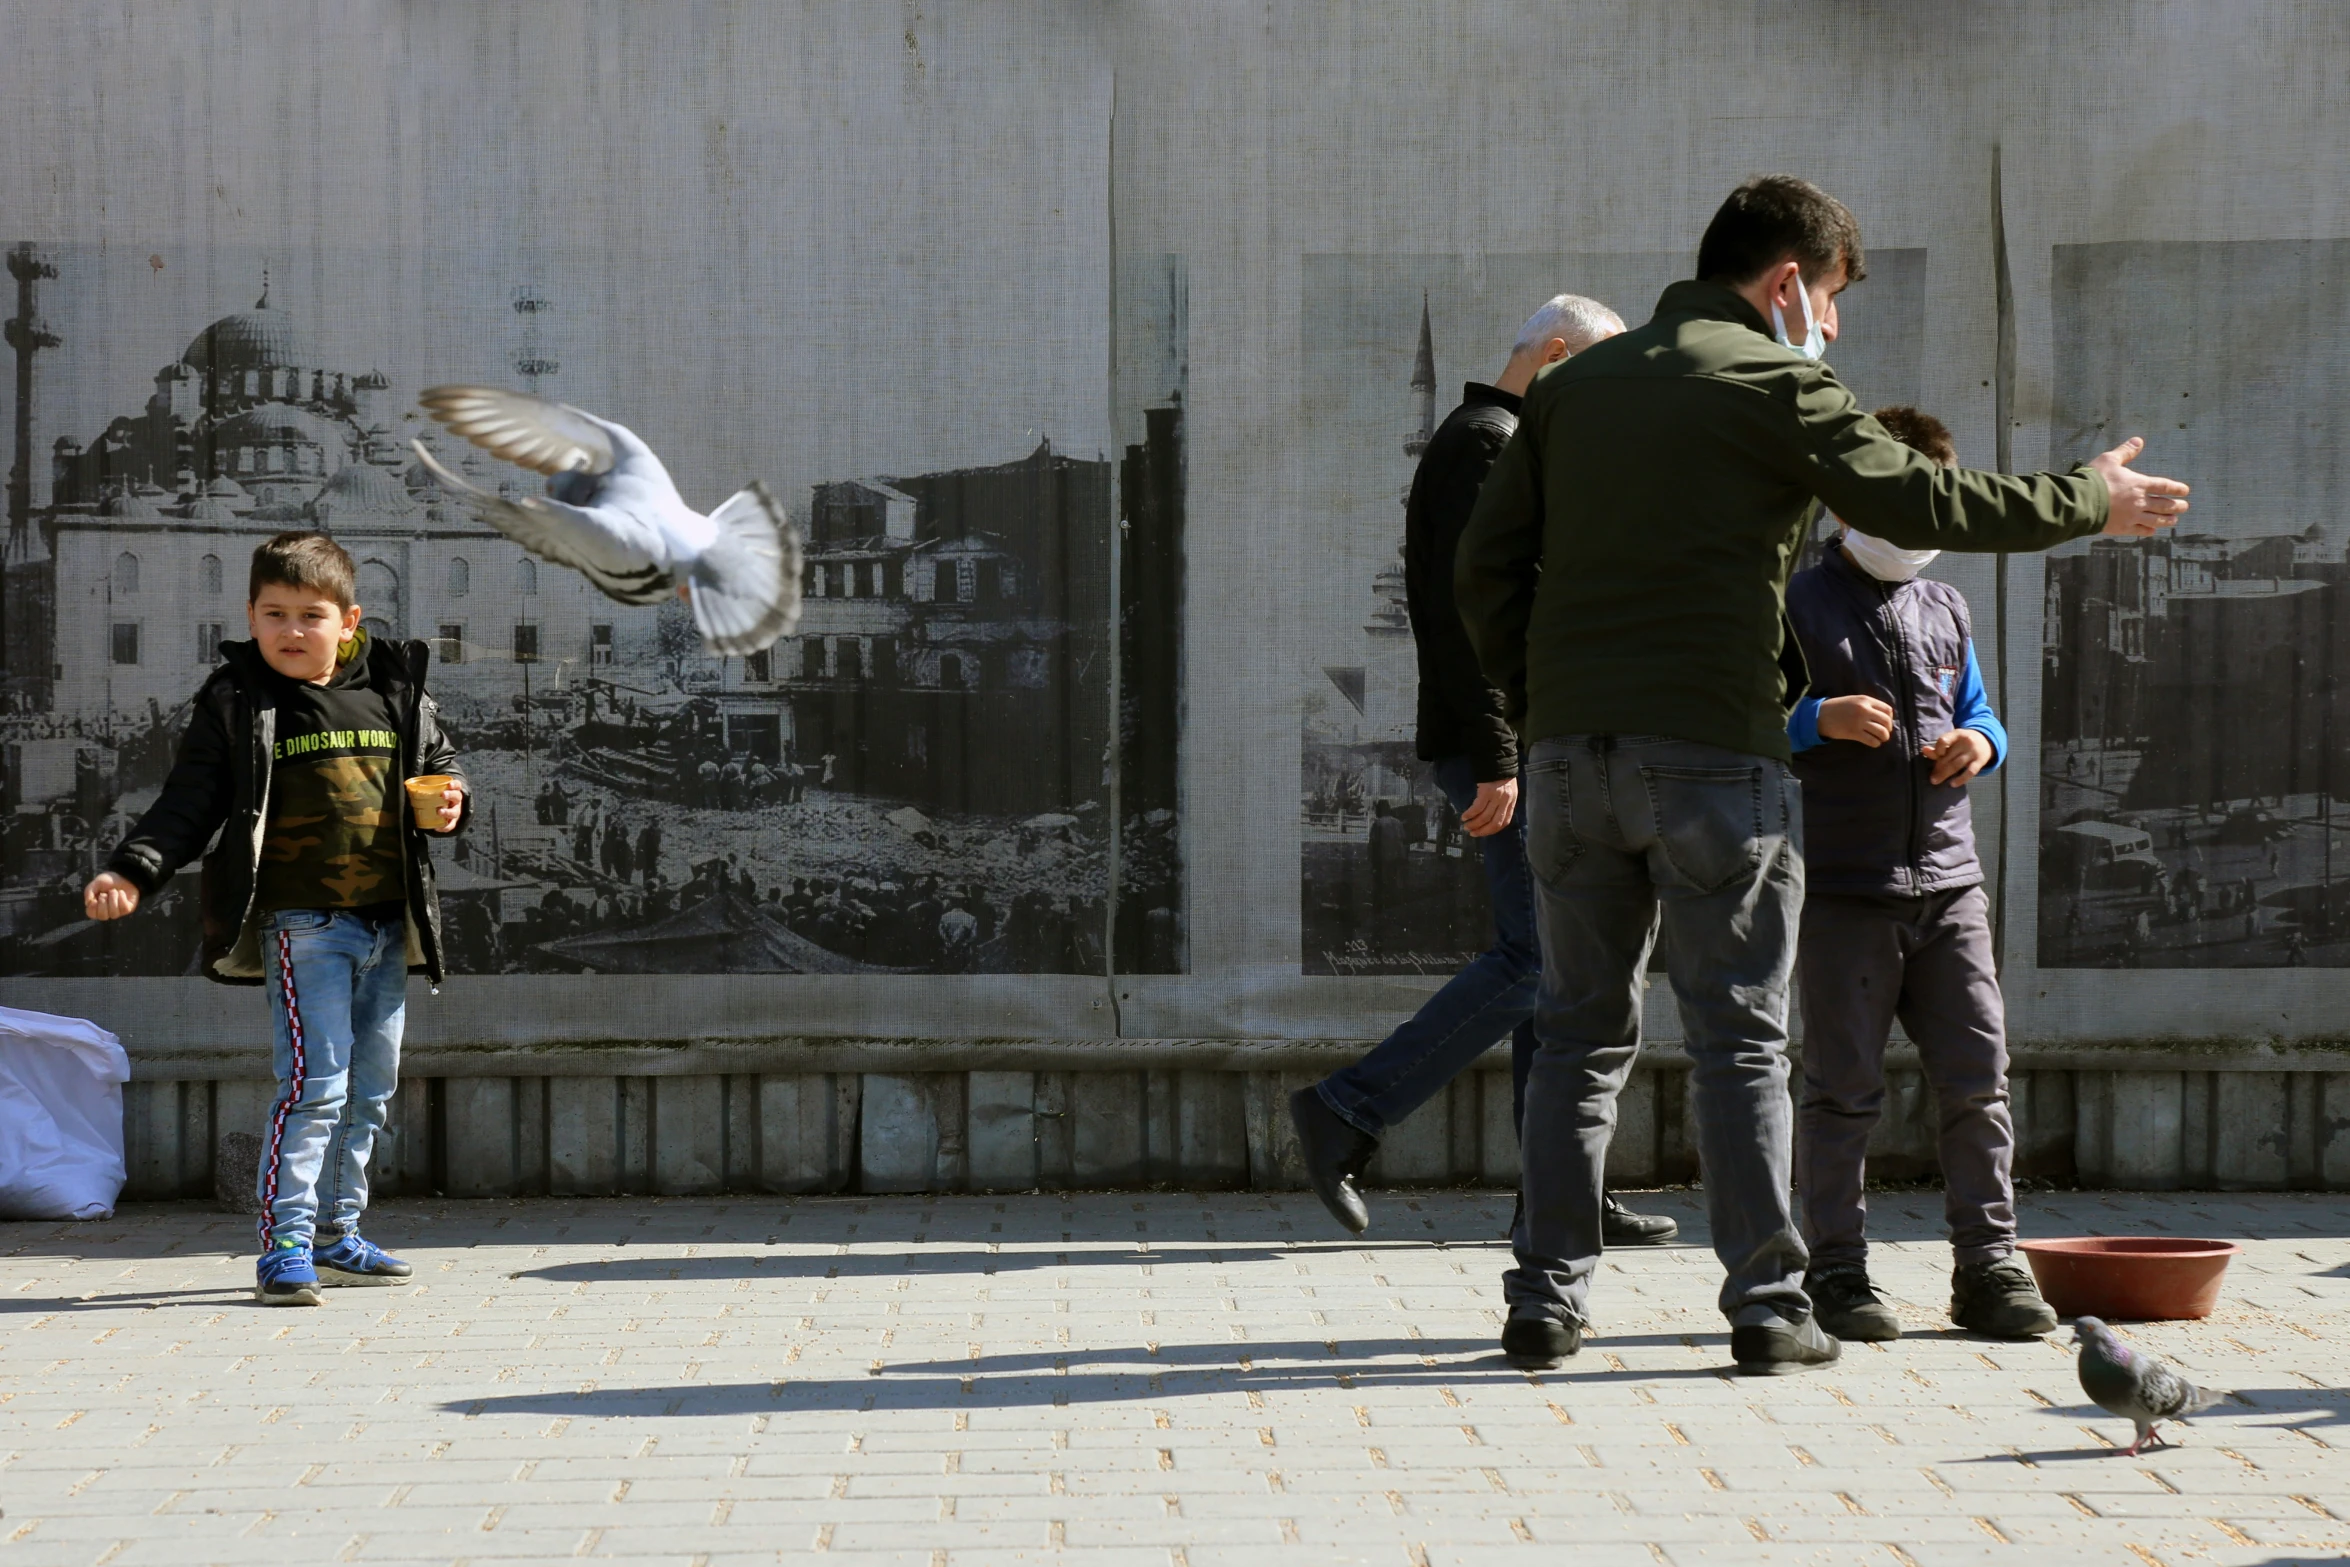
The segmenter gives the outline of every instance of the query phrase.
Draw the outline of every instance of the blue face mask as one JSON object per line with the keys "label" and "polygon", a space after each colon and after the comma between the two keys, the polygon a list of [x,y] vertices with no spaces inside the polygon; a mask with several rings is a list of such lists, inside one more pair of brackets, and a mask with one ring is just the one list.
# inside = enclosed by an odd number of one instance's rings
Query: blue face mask
{"label": "blue face mask", "polygon": [[1805,340],[1799,345],[1789,340],[1782,312],[1775,300],[1770,308],[1776,341],[1792,349],[1807,359],[1816,361],[1823,358],[1827,344],[1820,323],[1814,317],[1800,272],[1795,279],[1798,298],[1801,304],[1806,330]]}

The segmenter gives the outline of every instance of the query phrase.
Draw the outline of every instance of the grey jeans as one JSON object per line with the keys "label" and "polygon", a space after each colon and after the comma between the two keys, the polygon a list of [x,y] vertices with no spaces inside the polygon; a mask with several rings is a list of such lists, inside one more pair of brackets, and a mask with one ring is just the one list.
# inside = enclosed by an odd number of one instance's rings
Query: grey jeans
{"label": "grey jeans", "polygon": [[1885,1099],[1884,1052],[1896,1016],[1916,1047],[1936,1101],[1947,1222],[1958,1263],[1993,1261],[2011,1254],[2016,1234],[2012,1173],[2015,1137],[2009,1105],[2003,1002],[1994,967],[1986,893],[1977,886],[1906,899],[1813,895],[1803,911],[1799,982],[1805,1026],[1798,1162],[1805,1233],[1817,1263],[1866,1261],[1865,1153]]}
{"label": "grey jeans", "polygon": [[1640,1047],[1643,974],[1662,919],[1667,964],[1692,1062],[1692,1089],[1714,1246],[1727,1272],[1718,1302],[1735,1325],[1810,1313],[1801,1280],[1808,1258],[1791,1213],[1787,1028],[1789,985],[1802,888],[1800,787],[1788,765],[1770,758],[1655,736],[1577,735],[1537,742],[1526,765],[1529,858],[1537,887],[1542,973],[1521,1141],[1524,1208],[1504,1289],[1510,1312],[1586,1323],[1585,1298],[1602,1250],[1601,1193],[1618,1094]]}

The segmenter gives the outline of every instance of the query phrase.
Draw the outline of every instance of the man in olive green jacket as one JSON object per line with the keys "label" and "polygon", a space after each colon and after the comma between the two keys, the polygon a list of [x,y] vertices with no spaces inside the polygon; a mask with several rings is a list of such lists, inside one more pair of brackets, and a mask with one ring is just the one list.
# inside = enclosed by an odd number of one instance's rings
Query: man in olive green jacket
{"label": "man in olive green jacket", "polygon": [[2090,533],[2149,535],[2186,510],[2186,486],[2130,472],[2136,440],[2067,473],[2011,476],[1943,467],[1889,435],[1818,358],[1836,334],[1835,295],[1863,275],[1858,226],[1841,204],[1802,180],[1772,175],[1740,186],[1715,216],[1699,248],[1698,279],[1668,288],[1652,321],[1544,371],[1527,392],[1519,428],[1492,470],[1458,549],[1455,596],[1482,666],[1527,742],[1528,852],[1539,890],[1543,974],[1522,1139],[1524,1216],[1515,1236],[1503,1349],[1515,1365],[1552,1367],[1579,1348],[1589,1281],[1600,1254],[1601,1178],[1619,1090],[1640,1043],[1642,974],[1662,916],[1668,967],[1684,1024],[1714,1244],[1728,1274],[1720,1298],[1741,1370],[1780,1372],[1833,1361],[1838,1346],[1815,1325],[1802,1281],[1808,1257],[1789,1207],[1788,984],[1802,888],[1799,787],[1790,770],[1785,716],[1803,686],[1799,653],[1783,632],[1783,592],[1818,501],[1854,528],[1899,547],[1969,551],[2038,551]]}

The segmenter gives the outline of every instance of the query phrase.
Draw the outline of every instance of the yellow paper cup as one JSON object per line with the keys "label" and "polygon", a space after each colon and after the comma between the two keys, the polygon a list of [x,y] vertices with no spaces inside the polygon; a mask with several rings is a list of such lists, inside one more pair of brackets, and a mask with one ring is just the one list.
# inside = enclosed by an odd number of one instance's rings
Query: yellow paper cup
{"label": "yellow paper cup", "polygon": [[405,783],[413,818],[418,827],[436,831],[441,825],[441,810],[444,803],[444,792],[455,782],[451,776],[435,774],[409,778]]}

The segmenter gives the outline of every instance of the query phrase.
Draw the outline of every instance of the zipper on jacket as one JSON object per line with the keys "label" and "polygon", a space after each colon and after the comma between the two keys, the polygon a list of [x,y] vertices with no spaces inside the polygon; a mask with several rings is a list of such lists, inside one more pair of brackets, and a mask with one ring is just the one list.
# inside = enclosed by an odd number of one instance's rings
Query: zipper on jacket
{"label": "zipper on jacket", "polygon": [[[425,685],[413,667],[402,667],[401,728],[398,735],[400,775],[394,786],[401,788],[404,819],[400,840],[403,854],[407,916],[415,927],[431,994],[437,995],[444,966],[439,942],[427,912],[419,862],[430,853],[419,843],[419,832],[406,808],[404,782],[420,764],[419,741]],[[402,967],[406,966],[405,944],[403,940]]]}
{"label": "zipper on jacket", "polygon": [[1902,875],[1913,890],[1921,878],[1923,799],[1922,731],[1916,704],[1911,655],[1901,618],[1892,601],[1901,585],[1879,585],[1896,657],[1896,673],[1911,740],[1905,759],[1905,800],[1907,815]]}

